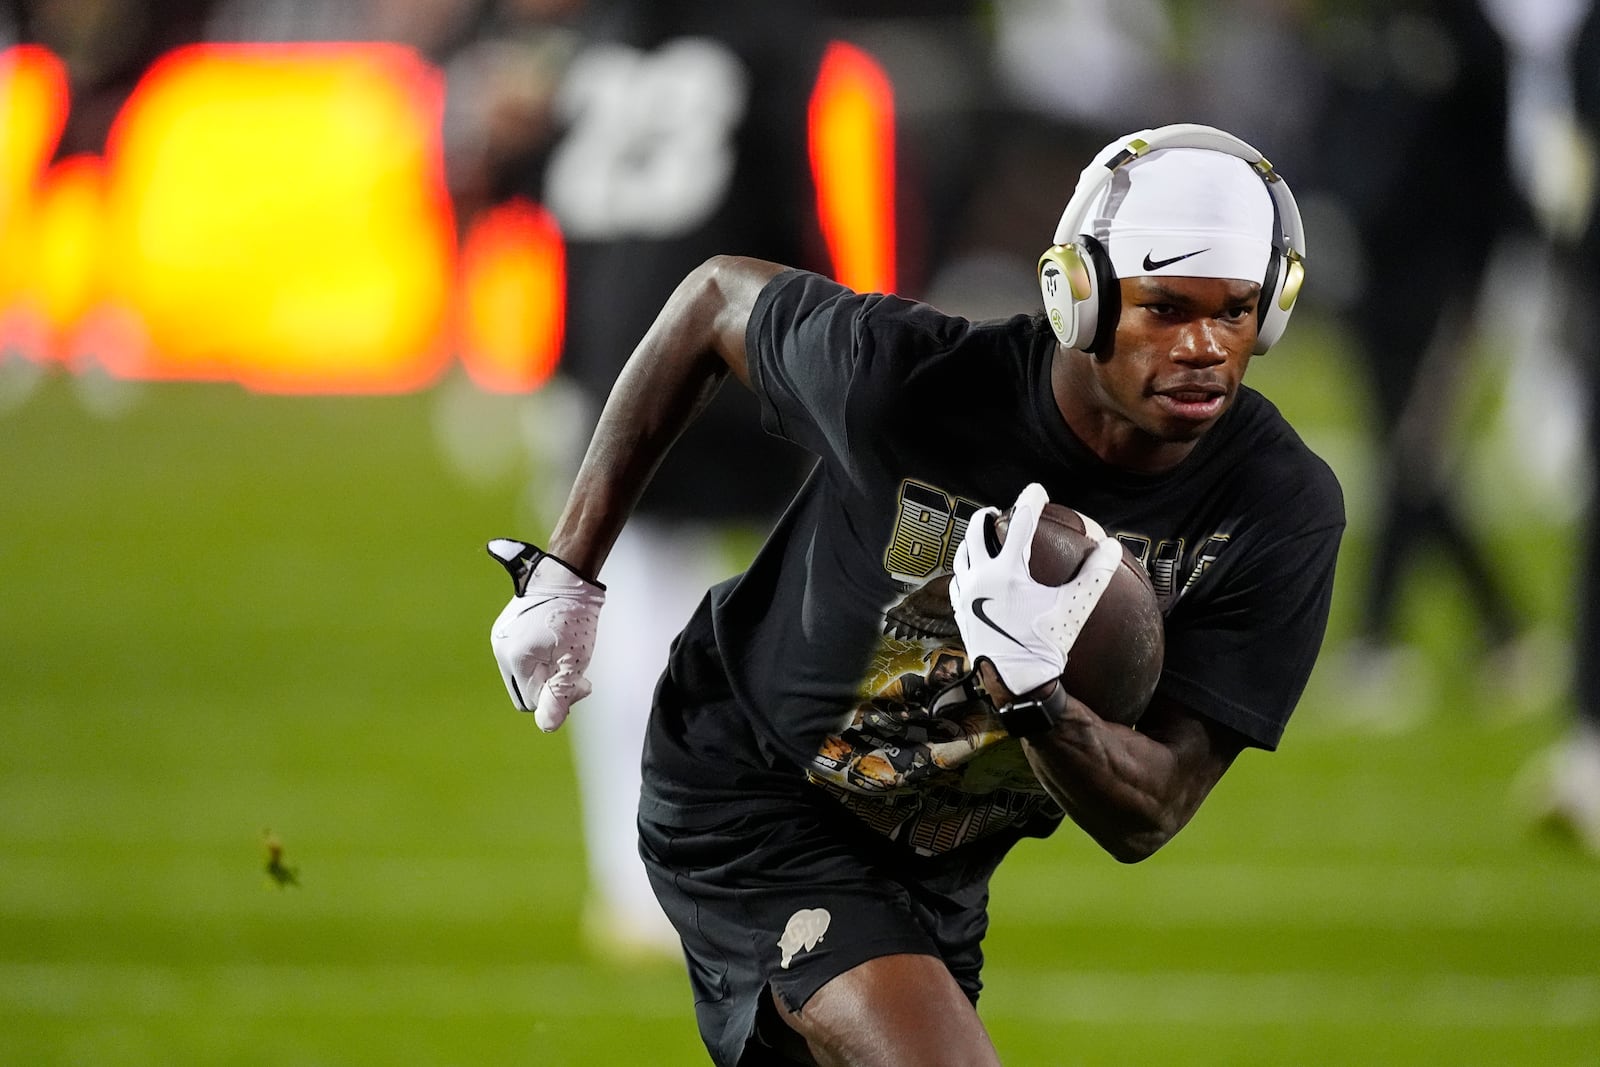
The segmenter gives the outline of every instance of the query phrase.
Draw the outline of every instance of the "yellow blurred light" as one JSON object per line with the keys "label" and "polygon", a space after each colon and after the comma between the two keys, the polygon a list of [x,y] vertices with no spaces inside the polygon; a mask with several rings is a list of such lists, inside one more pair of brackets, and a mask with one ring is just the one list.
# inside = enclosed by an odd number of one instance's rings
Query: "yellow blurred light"
{"label": "yellow blurred light", "polygon": [[[0,331],[13,343],[61,354],[72,334],[118,375],[163,378],[229,378],[266,391],[389,392],[425,387],[442,371],[453,338],[470,375],[485,388],[508,392],[535,388],[554,370],[562,344],[565,298],[564,245],[552,216],[526,201],[506,205],[476,220],[456,271],[453,220],[442,171],[443,75],[406,48],[385,44],[235,45],[190,46],[165,55],[148,70],[114,125],[106,160],[74,159],[40,180],[67,114],[67,82],[61,62],[40,48],[0,52]],[[819,209],[837,277],[860,290],[892,290],[895,280],[893,95],[887,77],[867,53],[837,42],[829,48],[812,96],[809,138]]]}
{"label": "yellow blurred light", "polygon": [[878,62],[864,51],[842,42],[834,42],[828,46],[810,102],[809,145],[822,228],[839,282],[861,291],[893,292],[895,283],[894,106],[892,85]]}
{"label": "yellow blurred light", "polygon": [[82,155],[60,161],[48,172],[40,188],[36,207],[33,281],[46,322],[59,344],[98,300],[102,292],[101,237],[104,227],[104,165],[98,157]]}
{"label": "yellow blurred light", "polygon": [[150,68],[119,117],[108,148],[109,216],[105,238],[117,303],[138,310],[152,342],[151,377],[233,377],[253,387],[276,391],[403,391],[431,382],[443,368],[453,259],[453,231],[438,142],[444,89],[441,75],[406,48],[382,44],[251,45],[200,45],[169,53]]}
{"label": "yellow blurred light", "polygon": [[461,286],[462,290],[461,357],[470,377],[483,388],[500,392],[526,391],[539,387],[554,370],[560,354],[564,328],[565,252],[562,237],[551,213],[527,201],[513,201],[488,211],[475,220],[462,249]]}
{"label": "yellow blurred light", "polygon": [[6,220],[10,208],[25,198],[56,146],[67,115],[68,93],[65,69],[59,60],[46,50],[35,45],[0,50],[0,225]]}

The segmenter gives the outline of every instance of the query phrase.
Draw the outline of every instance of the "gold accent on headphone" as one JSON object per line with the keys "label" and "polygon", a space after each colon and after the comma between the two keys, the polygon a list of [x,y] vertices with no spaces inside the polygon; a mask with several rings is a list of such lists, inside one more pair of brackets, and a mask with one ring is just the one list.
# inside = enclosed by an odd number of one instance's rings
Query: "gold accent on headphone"
{"label": "gold accent on headphone", "polygon": [[1053,262],[1060,268],[1069,288],[1074,301],[1083,301],[1089,297],[1091,290],[1089,269],[1075,244],[1062,245],[1058,244],[1050,247],[1042,254],[1039,266],[1042,272],[1045,262]]}
{"label": "gold accent on headphone", "polygon": [[1255,162],[1250,164],[1258,173],[1262,180],[1270,184],[1281,180],[1270,161],[1264,156]]}
{"label": "gold accent on headphone", "polygon": [[1297,299],[1305,277],[1303,258],[1299,253],[1291,249],[1286,255],[1287,262],[1286,277],[1277,302],[1280,309],[1286,312],[1291,310]]}

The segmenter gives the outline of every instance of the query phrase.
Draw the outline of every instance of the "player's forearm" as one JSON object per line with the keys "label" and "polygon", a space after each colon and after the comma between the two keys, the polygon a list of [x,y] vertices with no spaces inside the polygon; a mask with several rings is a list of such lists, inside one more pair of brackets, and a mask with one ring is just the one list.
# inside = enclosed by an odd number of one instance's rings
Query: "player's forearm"
{"label": "player's forearm", "polygon": [[660,462],[678,436],[725,379],[727,370],[699,361],[674,367],[641,346],[620,378],[604,408],[562,512],[550,536],[550,550],[585,577],[596,578],[617,537]]}
{"label": "player's forearm", "polygon": [[1123,862],[1137,862],[1154,853],[1180,830],[1198,805],[1199,797],[1189,804],[1177,784],[1176,761],[1164,745],[1124,726],[1101,719],[1081,702],[1068,697],[1068,709],[1051,732],[1024,741],[1024,749],[1037,777],[1071,819],[1114,857]]}
{"label": "player's forearm", "polygon": [[554,529],[550,533],[550,550],[583,576],[595,579],[650,479],[682,429],[693,421],[693,415],[723,382],[719,373],[702,378],[698,392],[670,397],[671,405],[645,407],[616,397],[606,407]]}
{"label": "player's forearm", "polygon": [[[1158,694],[1141,717],[1137,730],[1104,720],[1079,701],[1063,694],[1065,706],[1055,713],[1055,726],[1022,742],[1036,776],[1073,821],[1118,860],[1133,863],[1148,857],[1176,835],[1188,822],[1244,746],[1244,737]],[[1009,693],[985,664],[985,686],[996,699],[1010,699]]]}
{"label": "player's forearm", "polygon": [[672,443],[696,417],[730,373],[748,384],[743,333],[756,297],[765,281],[782,269],[779,265],[719,256],[696,269],[678,287],[628,361],[609,396],[566,503],[550,537],[550,551],[587,577],[595,578],[629,515]]}
{"label": "player's forearm", "polygon": [[607,400],[563,510],[551,534],[551,551],[586,576],[595,578],[628,517],[671,445],[723,382],[729,370],[706,343],[703,299],[687,298],[681,287],[629,360]]}

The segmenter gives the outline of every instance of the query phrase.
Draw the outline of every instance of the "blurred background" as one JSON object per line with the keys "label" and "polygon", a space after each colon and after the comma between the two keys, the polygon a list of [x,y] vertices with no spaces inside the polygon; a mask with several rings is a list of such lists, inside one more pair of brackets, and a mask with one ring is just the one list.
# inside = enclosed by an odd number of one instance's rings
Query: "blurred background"
{"label": "blurred background", "polygon": [[[497,0],[12,0],[0,5],[0,1064],[704,1063],[681,968],[622,918],[628,895],[600,861],[603,807],[627,806],[629,762],[574,729],[547,737],[507,706],[486,633],[509,591],[483,540],[545,536],[609,382],[679,276],[714,251],[767,255],[978,318],[1037,309],[1034,267],[1082,166],[1113,135],[1173,121],[1216,123],[1261,148],[1297,192],[1308,230],[1308,282],[1293,329],[1249,374],[1341,475],[1350,516],[1329,643],[1279,753],[1245,755],[1186,832],[1148,863],[1124,869],[1071,830],[1021,847],[996,878],[982,1012],[1008,1064],[1587,1064],[1600,1061],[1600,750],[1590,544],[1599,237],[1594,208],[1600,22],[1587,0],[992,0],[982,3]],[[804,464],[751,432],[749,398],[729,396],[663,476],[624,568],[637,590],[737,568]],[[617,611],[663,643],[688,613],[671,598]]]}

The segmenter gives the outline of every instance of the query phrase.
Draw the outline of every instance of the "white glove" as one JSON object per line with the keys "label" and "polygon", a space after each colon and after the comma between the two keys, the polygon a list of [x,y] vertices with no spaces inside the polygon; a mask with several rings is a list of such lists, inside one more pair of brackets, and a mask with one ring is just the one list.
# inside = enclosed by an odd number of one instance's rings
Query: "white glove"
{"label": "white glove", "polygon": [[1085,515],[1085,529],[1096,544],[1071,581],[1061,586],[1042,585],[1033,578],[1029,569],[1034,534],[1048,496],[1037,482],[1024,488],[1013,507],[1004,544],[995,555],[989,552],[984,527],[999,514],[992,506],[973,513],[955,560],[949,596],[969,659],[988,658],[1008,689],[1020,696],[1062,675],[1069,652],[1121,562],[1122,546]]}
{"label": "white glove", "polygon": [[604,586],[585,580],[560,559],[530,544],[510,539],[490,540],[487,551],[508,570],[514,582],[514,594],[493,624],[490,643],[511,699],[519,711],[533,710],[538,727],[547,732],[556,730],[565,721],[570,705],[588,695],[592,687],[584,675],[592,654],[600,609],[605,599]]}

